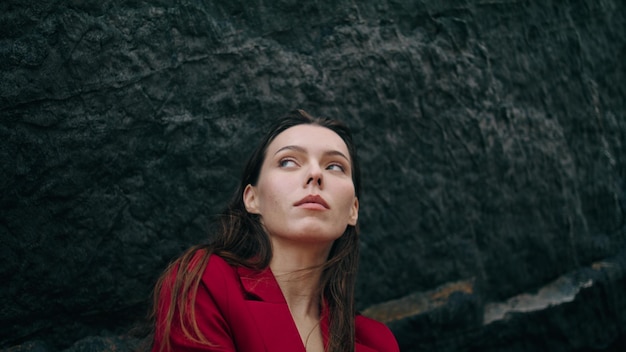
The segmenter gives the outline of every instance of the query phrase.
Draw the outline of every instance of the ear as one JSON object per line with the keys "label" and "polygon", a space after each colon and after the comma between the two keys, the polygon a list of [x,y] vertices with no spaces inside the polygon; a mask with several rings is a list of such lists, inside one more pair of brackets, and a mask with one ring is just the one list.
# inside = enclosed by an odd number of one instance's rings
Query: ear
{"label": "ear", "polygon": [[357,197],[354,197],[354,202],[351,208],[350,215],[348,223],[349,225],[354,226],[356,225],[358,218],[359,202]]}
{"label": "ear", "polygon": [[260,214],[258,208],[256,192],[256,188],[252,185],[248,184],[244,190],[243,195],[243,201],[246,209],[249,213],[256,214]]}

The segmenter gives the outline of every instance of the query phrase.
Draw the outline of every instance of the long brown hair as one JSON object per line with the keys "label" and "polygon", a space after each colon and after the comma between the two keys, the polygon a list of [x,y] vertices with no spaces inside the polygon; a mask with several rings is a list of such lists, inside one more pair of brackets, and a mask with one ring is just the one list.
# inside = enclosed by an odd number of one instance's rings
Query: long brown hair
{"label": "long brown hair", "polygon": [[[198,286],[210,255],[218,255],[234,266],[244,266],[260,270],[268,266],[272,257],[272,250],[269,238],[262,226],[258,215],[247,212],[243,201],[243,193],[247,184],[256,185],[268,146],[280,133],[293,126],[304,124],[312,124],[328,128],[338,134],[347,146],[352,162],[352,178],[357,198],[360,194],[360,172],[356,150],[350,131],[347,126],[335,120],[323,118],[314,118],[302,110],[294,110],[276,122],[264,137],[247,162],[240,182],[227,207],[219,216],[218,220],[221,227],[211,244],[193,246],[167,268],[158,281],[154,290],[153,317],[160,306],[159,295],[164,285],[171,287],[171,295],[164,323],[159,334],[161,349],[170,350],[169,339],[172,321],[178,319],[181,327],[186,336],[198,343],[212,345],[198,329],[193,308]],[[343,235],[334,242],[327,261],[324,265],[321,280],[321,299],[328,305],[330,321],[327,352],[355,351],[355,316],[354,293],[359,251],[358,240],[358,226],[348,225]]]}

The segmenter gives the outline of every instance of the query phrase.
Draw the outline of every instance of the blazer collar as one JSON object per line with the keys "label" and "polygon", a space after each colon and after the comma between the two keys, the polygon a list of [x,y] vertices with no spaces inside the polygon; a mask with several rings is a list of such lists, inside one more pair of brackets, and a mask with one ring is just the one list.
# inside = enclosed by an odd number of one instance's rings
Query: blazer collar
{"label": "blazer collar", "polygon": [[261,271],[256,270],[241,266],[237,268],[237,269],[243,288],[249,299],[263,301],[268,303],[283,304],[287,303],[274,275],[269,267]]}
{"label": "blazer collar", "polygon": [[305,349],[287,303],[277,282],[269,267],[261,271],[258,271],[243,267],[238,267],[237,271],[246,297],[246,301],[250,315],[253,319],[264,344],[264,351],[269,352],[278,351],[305,352]]}
{"label": "blazer collar", "polygon": [[[269,267],[260,271],[241,266],[237,270],[244,290],[249,300],[250,308],[265,342],[267,351],[287,350],[294,351],[304,351],[304,347],[282,292],[274,275]],[[329,318],[327,306],[322,309],[321,326],[325,344],[327,343],[329,328]],[[375,350],[356,341],[356,352],[376,352]]]}

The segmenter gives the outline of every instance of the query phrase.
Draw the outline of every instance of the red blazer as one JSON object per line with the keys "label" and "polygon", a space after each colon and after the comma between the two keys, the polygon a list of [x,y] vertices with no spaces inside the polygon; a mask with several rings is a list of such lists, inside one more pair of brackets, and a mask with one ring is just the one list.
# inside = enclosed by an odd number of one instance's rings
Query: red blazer
{"label": "red blazer", "polygon": [[[214,346],[200,345],[186,338],[175,315],[173,320],[170,341],[173,351],[288,352],[305,352],[305,349],[282,292],[270,269],[259,272],[242,267],[232,267],[219,256],[211,255],[198,289],[195,307],[196,321],[201,332]],[[355,321],[356,329],[356,352],[399,352],[398,345],[391,331],[383,324],[358,314]],[[164,316],[170,301],[171,287],[164,285],[160,297],[154,345],[152,351],[158,352],[163,331]],[[322,321],[321,326],[325,342],[327,341],[329,321],[327,315]]]}

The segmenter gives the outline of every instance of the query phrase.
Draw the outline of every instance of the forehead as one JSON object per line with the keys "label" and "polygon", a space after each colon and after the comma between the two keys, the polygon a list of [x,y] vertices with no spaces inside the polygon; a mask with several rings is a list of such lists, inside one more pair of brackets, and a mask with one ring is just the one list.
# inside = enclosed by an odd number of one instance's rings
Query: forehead
{"label": "forehead", "polygon": [[288,146],[295,146],[302,147],[310,152],[317,151],[338,151],[349,157],[350,157],[347,145],[339,135],[330,129],[319,125],[302,124],[291,127],[277,135],[273,141],[269,145],[267,151],[267,155],[272,155],[281,148]]}

